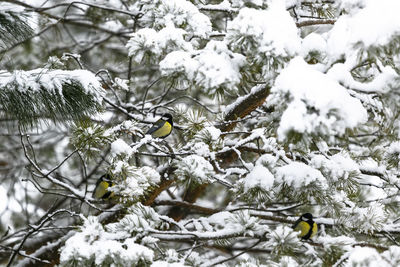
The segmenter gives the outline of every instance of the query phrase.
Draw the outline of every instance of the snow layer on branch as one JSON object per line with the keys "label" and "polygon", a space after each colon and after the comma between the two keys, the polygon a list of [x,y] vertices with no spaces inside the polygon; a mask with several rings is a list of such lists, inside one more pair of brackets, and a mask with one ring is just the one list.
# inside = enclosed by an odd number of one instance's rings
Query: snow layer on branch
{"label": "snow layer on branch", "polygon": [[388,264],[375,249],[367,247],[361,247],[357,246],[351,251],[345,266],[348,267],[377,267],[375,266],[384,267],[388,267],[393,265]]}
{"label": "snow layer on branch", "polygon": [[158,32],[153,29],[149,28],[145,28],[141,29],[134,33],[126,45],[129,51],[129,56],[132,56],[133,61],[137,63],[141,63],[146,53],[158,57],[164,54],[177,50],[190,51],[193,49],[191,44],[183,39],[186,34],[186,31],[182,29],[170,25],[162,29]]}
{"label": "snow layer on branch", "polygon": [[224,112],[225,114],[229,114],[230,113],[236,108],[241,105],[243,105],[243,102],[248,98],[246,97],[251,97],[251,95],[255,95],[261,91],[266,90],[266,89],[265,85],[258,85],[253,87],[252,87],[249,94],[245,96],[241,96],[237,97],[235,101],[225,107]]}
{"label": "snow layer on branch", "polygon": [[214,175],[214,171],[212,165],[204,158],[200,156],[196,155],[191,155],[186,157],[181,160],[175,160],[175,162],[177,169],[174,174],[181,180],[186,179],[194,179],[194,181],[201,184],[209,182],[210,178]]}
{"label": "snow layer on branch", "polygon": [[117,177],[123,177],[110,189],[114,192],[119,196],[123,198],[123,201],[134,201],[141,197],[148,189],[150,187],[160,182],[160,177],[159,173],[150,167],[146,166],[138,168],[127,163],[122,161],[118,161],[114,166],[113,174]]}
{"label": "snow layer on branch", "polygon": [[[260,234],[264,233],[269,230],[268,226],[259,224],[259,218],[252,216],[250,212],[246,211],[242,211],[230,212],[224,211],[212,215],[206,220],[201,221],[203,226],[198,227],[203,231],[202,234],[203,236],[224,235],[238,233],[246,233],[246,235],[251,236],[255,234]],[[205,225],[207,221],[210,225]]]}
{"label": "snow layer on branch", "polygon": [[[106,225],[106,230],[114,234],[119,238],[127,237],[128,236],[132,236],[132,233],[140,233],[147,230],[156,228],[161,222],[159,214],[152,208],[138,203],[131,207],[127,210],[127,214],[121,219],[117,222]],[[149,238],[153,240],[155,239],[147,235],[147,241],[153,242]]]}
{"label": "snow layer on branch", "polygon": [[272,57],[281,56],[285,57],[294,55],[300,50],[300,39],[298,35],[298,30],[292,18],[286,9],[284,1],[279,0],[271,1],[267,10],[261,10],[249,8],[242,8],[234,20],[228,22],[226,40],[232,45],[238,49],[248,49],[248,52],[256,55],[260,53]]}
{"label": "snow layer on branch", "polygon": [[17,70],[12,73],[0,73],[0,88],[7,90],[17,90],[24,93],[37,92],[44,89],[50,92],[62,96],[64,91],[62,91],[64,83],[79,83],[86,94],[93,96],[93,100],[99,103],[102,103],[102,98],[105,93],[100,83],[97,79],[94,74],[86,70],[60,70],[36,69],[35,70],[27,71]]}
{"label": "snow layer on branch", "polygon": [[392,143],[391,143],[388,148],[387,147],[386,153],[390,154],[394,154],[399,155],[400,153],[400,141],[396,141]]}
{"label": "snow layer on branch", "polygon": [[221,133],[221,130],[212,126],[207,126],[209,127],[205,127],[204,130],[208,132],[210,136],[213,141],[217,141],[220,137]]}
{"label": "snow layer on branch", "polygon": [[28,71],[17,70],[12,73],[6,72],[0,72],[0,107],[2,110],[2,117],[11,120],[18,120],[21,126],[25,127],[27,126],[32,127],[38,124],[40,120],[50,120],[63,123],[72,120],[78,120],[97,113],[100,108],[105,92],[100,83],[96,78],[94,74],[85,70],[54,70],[44,68]]}
{"label": "snow layer on branch", "polygon": [[334,155],[329,158],[324,157],[326,156],[318,155],[314,156],[311,161],[311,166],[321,170],[324,174],[325,173],[329,174],[326,176],[335,181],[342,179],[347,179],[350,172],[360,173],[359,169],[358,164],[347,155],[339,154],[339,153]]}
{"label": "snow layer on branch", "polygon": [[154,256],[154,252],[146,247],[135,243],[132,238],[128,238],[123,241],[116,240],[118,237],[105,231],[103,227],[98,221],[96,217],[90,217],[85,220],[84,224],[81,228],[81,232],[77,233],[66,241],[64,246],[61,250],[60,259],[61,266],[69,266],[73,262],[79,261],[83,265],[90,266],[94,264],[98,266],[107,265],[111,262],[117,265],[124,266],[132,266],[136,265],[140,262],[151,262]]}
{"label": "snow layer on branch", "polygon": [[400,264],[400,246],[390,246],[388,250],[385,251],[381,254],[384,259],[391,265],[389,266],[399,266]]}
{"label": "snow layer on branch", "polygon": [[206,38],[211,31],[212,31],[210,19],[205,15],[199,12],[198,8],[189,1],[183,0],[148,0],[142,1],[147,3],[142,10],[144,17],[144,20],[147,15],[149,21],[154,21],[156,28],[162,28],[171,25],[175,25],[175,27],[185,29],[189,34]]}
{"label": "snow layer on branch", "polygon": [[220,41],[209,41],[204,49],[191,52],[175,51],[167,55],[160,63],[160,68],[162,75],[167,76],[183,74],[183,78],[193,82],[204,89],[208,94],[214,94],[218,88],[222,88],[233,91],[237,91],[237,84],[239,84],[241,79],[240,68],[245,65],[245,60],[243,56],[239,54],[230,51],[225,43]]}
{"label": "snow layer on branch", "polygon": [[[344,54],[355,53],[355,45],[361,45],[362,47],[367,49],[372,46],[384,46],[393,40],[394,37],[398,37],[400,33],[400,17],[398,14],[398,10],[400,10],[400,1],[396,0],[384,0],[380,1],[372,0],[366,0],[362,3],[366,7],[361,9],[356,14],[342,15],[337,21],[329,34],[328,43],[328,50],[333,58],[338,58]],[[349,6],[349,3],[345,3],[347,7]]]}
{"label": "snow layer on branch", "polygon": [[299,162],[292,162],[287,165],[277,168],[276,173],[276,181],[280,183],[285,183],[294,187],[295,188],[301,188],[310,184],[311,183],[316,182],[320,184],[324,189],[327,185],[325,177],[321,173],[321,172],[303,163]]}
{"label": "snow layer on branch", "polygon": [[129,155],[132,153],[132,149],[125,141],[121,139],[118,139],[111,143],[111,154],[114,158],[116,155],[125,154]]}
{"label": "snow layer on branch", "polygon": [[270,171],[266,168],[260,165],[256,165],[244,179],[244,192],[246,192],[251,189],[257,187],[262,188],[260,189],[268,190],[272,188],[274,181],[274,177]]}
{"label": "snow layer on branch", "polygon": [[310,134],[323,134],[327,135],[342,134],[349,128],[353,128],[367,120],[367,113],[359,100],[350,96],[344,87],[337,82],[333,80],[327,75],[315,70],[300,57],[295,57],[276,79],[275,86],[271,89],[272,93],[277,93],[284,96],[289,96],[289,103],[286,109],[283,113],[278,131],[278,136],[280,140],[284,140],[291,131]]}
{"label": "snow layer on branch", "polygon": [[341,84],[352,89],[365,92],[371,92],[386,93],[394,87],[397,92],[399,76],[393,68],[389,66],[380,66],[379,72],[375,74],[373,80],[369,82],[362,82],[356,81],[353,77],[351,73],[351,65],[341,63],[337,63],[328,71],[327,75],[333,78]]}
{"label": "snow layer on branch", "polygon": [[319,34],[313,32],[313,33],[308,34],[302,41],[302,51],[303,55],[307,55],[309,53],[313,51],[324,52],[326,52],[327,44],[325,39]]}
{"label": "snow layer on branch", "polygon": [[344,219],[344,224],[354,229],[361,233],[372,233],[375,231],[381,231],[385,223],[388,219],[388,215],[386,211],[385,212],[385,207],[381,204],[373,204],[368,207],[362,208],[360,207],[346,208],[342,210],[343,214],[347,213],[348,214]]}

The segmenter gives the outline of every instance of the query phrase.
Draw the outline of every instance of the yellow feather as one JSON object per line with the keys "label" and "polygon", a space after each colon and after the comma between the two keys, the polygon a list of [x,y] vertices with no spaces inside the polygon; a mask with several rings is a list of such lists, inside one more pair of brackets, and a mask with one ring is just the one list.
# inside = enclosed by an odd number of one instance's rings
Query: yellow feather
{"label": "yellow feather", "polygon": [[310,238],[311,238],[317,233],[318,229],[317,223],[314,222],[313,224],[312,231]]}
{"label": "yellow feather", "polygon": [[[99,199],[102,198],[109,192],[108,189],[110,187],[110,183],[106,181],[101,181],[96,187],[93,195],[94,197]],[[114,196],[114,192],[112,192],[106,199],[112,198]]]}
{"label": "yellow feather", "polygon": [[159,137],[163,137],[167,135],[172,131],[172,127],[170,123],[169,122],[165,122],[163,126],[159,129],[152,133],[152,136],[157,138]]}
{"label": "yellow feather", "polygon": [[294,230],[300,232],[298,236],[300,237],[304,237],[308,233],[310,229],[310,225],[308,223],[304,221],[300,221],[297,226],[296,226]]}

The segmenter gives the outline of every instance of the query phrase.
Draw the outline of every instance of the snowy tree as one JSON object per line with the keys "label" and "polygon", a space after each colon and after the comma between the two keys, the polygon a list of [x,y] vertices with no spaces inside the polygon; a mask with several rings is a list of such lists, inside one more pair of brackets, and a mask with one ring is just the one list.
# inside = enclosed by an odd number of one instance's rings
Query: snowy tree
{"label": "snowy tree", "polygon": [[[8,266],[362,266],[398,266],[400,262],[400,172],[400,75],[400,2],[396,0],[285,0],[96,0],[80,1],[34,0],[5,0],[0,3],[0,115],[2,127],[0,148],[0,264]],[[302,240],[291,226],[303,213],[312,213],[318,226],[318,233],[310,240]],[[174,130],[165,140],[144,135],[151,125],[165,113],[173,114]],[[97,180],[104,175],[112,179],[109,199],[97,199],[92,196]]]}

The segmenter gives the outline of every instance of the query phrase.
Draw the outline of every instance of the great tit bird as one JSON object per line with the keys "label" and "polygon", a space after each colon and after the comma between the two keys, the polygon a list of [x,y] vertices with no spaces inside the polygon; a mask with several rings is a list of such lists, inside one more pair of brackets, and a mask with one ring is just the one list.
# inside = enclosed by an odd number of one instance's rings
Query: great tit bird
{"label": "great tit bird", "polygon": [[151,135],[155,138],[164,138],[171,134],[173,127],[172,115],[168,113],[164,113],[160,119],[153,124],[153,126],[145,133]]}
{"label": "great tit bird", "polygon": [[114,185],[111,175],[107,173],[101,176],[96,183],[95,189],[94,189],[92,197],[98,199],[109,199],[113,197],[114,196],[114,192],[109,191],[108,188]]}
{"label": "great tit bird", "polygon": [[305,240],[312,238],[317,232],[318,228],[317,224],[313,221],[313,215],[310,213],[304,213],[306,214],[302,214],[292,227],[295,231],[299,231],[300,232],[298,236],[302,239]]}

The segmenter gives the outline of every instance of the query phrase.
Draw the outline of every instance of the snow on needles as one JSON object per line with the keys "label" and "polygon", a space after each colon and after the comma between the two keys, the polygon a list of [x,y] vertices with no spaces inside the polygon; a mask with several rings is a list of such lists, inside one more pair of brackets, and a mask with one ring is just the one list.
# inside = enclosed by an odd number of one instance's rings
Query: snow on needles
{"label": "snow on needles", "polygon": [[143,20],[154,21],[154,26],[157,28],[162,28],[168,25],[173,25],[178,28],[182,28],[194,35],[204,38],[208,36],[212,29],[210,19],[199,11],[197,7],[189,1],[183,0],[158,0],[152,1],[145,0],[141,11],[142,11],[144,15]]}
{"label": "snow on needles", "polygon": [[93,96],[93,100],[99,103],[102,103],[102,98],[105,93],[100,83],[94,74],[86,70],[57,70],[41,69],[42,68],[28,71],[17,70],[12,73],[0,73],[0,87],[9,90],[18,90],[22,92],[35,92],[43,89],[44,88],[52,93],[56,93],[61,96],[63,95],[63,84],[78,82],[82,87],[86,94]]}
{"label": "snow on needles", "polygon": [[129,156],[132,152],[132,149],[125,141],[121,139],[118,139],[111,143],[111,154],[114,158],[117,155],[124,154],[128,154]]}
{"label": "snow on needles", "polygon": [[360,173],[359,169],[358,164],[347,155],[339,153],[327,158],[321,155],[317,155],[313,156],[311,162],[311,166],[319,169],[328,175],[324,175],[335,181],[342,179],[347,179],[350,173],[352,172],[356,173]]}
{"label": "snow on needles", "polygon": [[123,161],[118,161],[113,165],[114,169],[112,171],[115,177],[126,177],[120,181],[110,189],[116,193],[121,198],[121,202],[135,201],[141,197],[146,191],[150,187],[160,182],[160,176],[158,172],[152,168],[147,166],[140,167],[132,166],[127,163]]}
{"label": "snow on needles", "polygon": [[[268,10],[261,10],[249,8],[242,8],[236,18],[228,23],[226,39],[230,44],[239,49],[247,48],[249,53],[261,53],[267,56],[293,56],[299,51],[301,42],[298,34],[298,30],[292,18],[286,9],[284,1],[279,0],[277,1],[271,1]],[[254,42],[256,47],[254,49]]]}
{"label": "snow on needles", "polygon": [[184,180],[185,178],[189,177],[193,179],[199,183],[207,183],[214,174],[213,166],[204,158],[200,156],[196,155],[191,155],[186,157],[179,161],[175,160],[174,162],[177,168],[175,174],[180,180]]}
{"label": "snow on needles", "polygon": [[154,255],[153,251],[146,247],[135,243],[132,238],[128,238],[121,242],[116,239],[119,237],[112,233],[106,232],[102,225],[98,221],[96,217],[90,217],[84,221],[84,224],[81,229],[82,231],[77,233],[65,242],[65,246],[61,249],[60,260],[60,266],[71,266],[71,263],[75,262],[78,260],[84,265],[89,266],[94,265],[99,266],[108,265],[111,261],[117,266],[135,266],[140,262],[149,262],[153,261]]}
{"label": "snow on needles", "polygon": [[382,46],[386,45],[396,36],[400,35],[400,16],[397,14],[400,9],[400,1],[396,0],[383,0],[379,1],[373,0],[367,0],[362,4],[365,4],[365,8],[359,10],[356,14],[342,15],[337,21],[329,34],[328,43],[328,52],[335,58],[339,58],[344,54],[355,53],[359,50],[354,46],[360,44],[367,48],[371,46]]}
{"label": "snow on needles", "polygon": [[261,165],[256,165],[245,178],[244,181],[244,192],[246,192],[251,189],[257,187],[262,188],[260,189],[268,190],[272,188],[274,181],[274,177],[272,173],[265,167]]}
{"label": "snow on needles", "polygon": [[355,127],[359,124],[367,121],[367,113],[359,100],[350,96],[344,87],[327,75],[315,70],[300,57],[295,57],[276,79],[275,85],[271,92],[280,94],[284,96],[289,96],[289,103],[281,118],[280,125],[278,129],[278,136],[280,140],[286,139],[288,134],[292,131],[305,134],[321,134],[328,135],[343,134],[346,129]]}
{"label": "snow on needles", "polygon": [[392,266],[384,261],[381,256],[377,251],[376,249],[367,247],[362,247],[356,246],[351,252],[345,265],[347,267],[353,266],[374,267],[374,266],[387,267]]}
{"label": "snow on needles", "polygon": [[204,49],[190,52],[176,51],[169,53],[160,63],[160,69],[163,76],[170,76],[180,74],[184,74],[184,77],[198,85],[205,91],[210,94],[214,94],[218,88],[222,87],[227,90],[237,91],[237,84],[239,84],[241,80],[240,68],[245,64],[245,58],[241,55],[230,51],[225,43],[220,41],[209,41]]}
{"label": "snow on needles", "polygon": [[136,33],[132,34],[131,38],[126,45],[129,50],[129,56],[132,56],[133,61],[139,64],[141,63],[146,53],[150,53],[155,56],[158,57],[164,54],[177,50],[190,51],[193,49],[192,45],[184,40],[184,36],[186,35],[186,31],[180,28],[176,28],[172,25],[169,25],[158,32],[153,29],[149,28],[144,28],[137,31]]}
{"label": "snow on needles", "polygon": [[301,188],[308,185],[313,182],[318,182],[323,186],[321,187],[326,187],[327,185],[325,177],[323,176],[321,172],[303,163],[299,162],[292,162],[287,165],[277,168],[276,173],[276,180],[280,183],[285,183],[292,186],[297,189]]}

